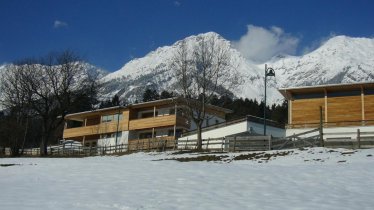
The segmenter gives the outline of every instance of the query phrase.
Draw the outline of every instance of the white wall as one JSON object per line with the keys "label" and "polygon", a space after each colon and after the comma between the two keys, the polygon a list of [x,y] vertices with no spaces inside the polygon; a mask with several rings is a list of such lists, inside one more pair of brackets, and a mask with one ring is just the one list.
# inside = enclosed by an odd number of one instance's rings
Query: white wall
{"label": "white wall", "polygon": [[[110,138],[102,138],[98,139],[98,146],[112,146],[116,145],[116,138],[114,137]],[[121,137],[118,137],[117,140],[117,144],[126,144],[128,143],[129,133],[128,131],[122,131],[122,133]]]}
{"label": "white wall", "polygon": [[[203,139],[212,138],[218,138],[243,132],[247,131],[247,121],[242,121],[244,122],[240,122],[226,126],[202,132],[202,137]],[[181,137],[178,139],[182,140],[193,139],[197,139],[197,134],[192,134],[192,135]]]}
{"label": "white wall", "polygon": [[[360,129],[360,132],[374,132],[374,126],[353,126],[349,127],[337,127],[323,128],[323,133],[327,135],[324,135],[324,140],[328,139],[329,138],[347,138],[356,139],[357,135],[357,130]],[[286,129],[286,136],[290,136],[296,134],[297,134],[315,129],[316,128],[302,128],[298,129]],[[306,134],[305,137],[316,135],[318,133],[312,133],[310,134]],[[340,134],[329,135],[329,133],[342,133],[339,135]],[[347,134],[347,133],[351,133],[352,134]],[[364,136],[366,135],[361,135]],[[374,135],[369,135],[372,136]]]}
{"label": "white wall", "polygon": [[[222,127],[217,128],[215,129],[204,131],[202,133],[202,137],[203,139],[224,137],[244,132],[248,132],[256,134],[263,135],[263,124],[247,121],[243,121],[237,123]],[[267,135],[271,135],[275,137],[284,137],[286,133],[284,129],[278,128],[271,126],[267,126]],[[182,140],[193,139],[197,139],[197,134],[192,134],[192,135],[181,137],[178,139]]]}
{"label": "white wall", "polygon": [[[271,135],[274,137],[285,137],[286,133],[286,130],[281,128],[279,128],[267,125],[266,128],[266,133],[267,135]],[[248,131],[252,132],[250,133],[255,133],[261,135],[263,135],[264,129],[264,125],[260,123],[250,122],[248,124]]]}

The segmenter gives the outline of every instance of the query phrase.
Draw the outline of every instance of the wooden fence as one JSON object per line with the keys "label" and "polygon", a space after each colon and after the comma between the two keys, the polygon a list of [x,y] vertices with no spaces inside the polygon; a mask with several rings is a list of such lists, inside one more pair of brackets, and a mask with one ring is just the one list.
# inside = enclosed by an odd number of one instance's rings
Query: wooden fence
{"label": "wooden fence", "polygon": [[[241,136],[221,138],[211,138],[202,140],[202,150],[225,151],[235,152],[240,151],[254,151],[275,150],[295,148],[321,146],[329,147],[352,148],[374,148],[374,132],[361,132],[358,128],[357,132],[322,133],[320,129],[316,129],[283,138],[274,138],[270,136]],[[177,150],[192,150],[197,149],[197,139],[185,140],[176,140],[166,137],[164,138],[130,140],[128,144],[113,145],[94,147],[74,146],[54,146],[48,147],[48,154],[52,156],[87,156],[104,155],[117,154],[136,151],[154,151]],[[24,149],[21,155],[28,156],[39,156],[40,152],[39,148],[33,148],[31,149]],[[10,148],[0,148],[0,156],[11,156]],[[347,137],[354,135],[356,138]],[[325,140],[322,139],[325,135]]]}
{"label": "wooden fence", "polygon": [[177,141],[172,137],[160,137],[156,138],[149,138],[145,139],[129,140],[128,143],[128,150],[131,151],[149,151],[151,150],[164,151],[168,149],[175,149],[177,145],[176,146]]}
{"label": "wooden fence", "polygon": [[[326,137],[326,141],[324,143],[326,147],[338,148],[350,148],[354,149],[359,148],[357,149],[364,148],[373,148],[374,146],[374,132],[363,132],[359,130],[361,129],[357,129],[357,132],[331,133],[325,133],[324,136]],[[352,136],[356,136],[353,139]]]}
{"label": "wooden fence", "polygon": [[[227,143],[225,138],[210,138],[206,139],[203,139],[202,142],[202,149],[207,150],[217,150],[224,151],[227,147]],[[192,140],[186,139],[188,140],[177,140],[175,149],[182,150],[192,150],[197,149],[197,140],[195,139],[190,139]]]}

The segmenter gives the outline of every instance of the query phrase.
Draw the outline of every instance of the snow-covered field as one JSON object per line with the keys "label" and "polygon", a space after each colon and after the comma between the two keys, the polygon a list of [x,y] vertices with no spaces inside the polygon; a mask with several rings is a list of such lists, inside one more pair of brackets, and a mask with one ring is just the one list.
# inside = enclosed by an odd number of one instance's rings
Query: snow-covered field
{"label": "snow-covered field", "polygon": [[[235,156],[251,153],[214,154],[218,156],[224,156],[222,161],[211,162],[201,161],[180,162],[175,160],[156,160],[183,157],[196,157],[198,154],[189,154],[171,155],[171,153],[139,153],[117,157],[59,158],[13,158],[0,159],[0,190],[0,209],[117,209],[321,209],[374,209],[374,149],[360,150],[355,151],[339,149],[312,148],[305,150],[290,150],[289,155],[272,157],[267,160],[269,154],[278,153],[274,151],[252,156],[252,160],[234,160]],[[20,164],[5,167],[4,164]]]}

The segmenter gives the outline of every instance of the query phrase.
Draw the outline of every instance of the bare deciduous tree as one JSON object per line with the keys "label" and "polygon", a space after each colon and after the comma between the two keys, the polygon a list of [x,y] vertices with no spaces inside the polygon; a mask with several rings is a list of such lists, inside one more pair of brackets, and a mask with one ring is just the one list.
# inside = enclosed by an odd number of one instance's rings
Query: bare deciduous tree
{"label": "bare deciduous tree", "polygon": [[6,107],[11,108],[18,107],[22,113],[28,116],[32,115],[38,117],[42,122],[42,127],[40,145],[41,155],[47,155],[47,145],[56,130],[62,123],[66,114],[72,109],[75,101],[79,101],[80,97],[85,94],[95,94],[97,89],[96,82],[96,77],[85,70],[84,65],[76,55],[68,50],[58,54],[51,54],[40,60],[35,60],[29,59],[15,65],[10,65],[6,68],[4,77],[1,82],[2,104]]}
{"label": "bare deciduous tree", "polygon": [[177,83],[177,91],[186,99],[184,102],[186,108],[185,111],[189,117],[193,120],[197,127],[198,149],[202,149],[202,138],[201,133],[204,120],[208,117],[206,113],[206,105],[210,103],[215,94],[221,94],[227,91],[231,91],[239,85],[241,81],[239,74],[234,66],[231,62],[231,53],[229,48],[221,45],[216,36],[212,36],[208,37],[203,37],[197,41],[196,46],[188,46],[185,41],[181,42],[173,58],[172,66],[171,67],[174,71]]}

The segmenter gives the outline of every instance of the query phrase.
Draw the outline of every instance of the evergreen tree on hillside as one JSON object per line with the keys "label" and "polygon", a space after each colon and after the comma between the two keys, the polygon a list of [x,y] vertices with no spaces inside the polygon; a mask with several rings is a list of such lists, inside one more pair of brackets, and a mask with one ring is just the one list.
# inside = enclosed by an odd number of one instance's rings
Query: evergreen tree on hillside
{"label": "evergreen tree on hillside", "polygon": [[143,94],[143,102],[153,101],[156,100],[160,99],[160,95],[158,94],[156,90],[147,88]]}
{"label": "evergreen tree on hillside", "polygon": [[173,92],[169,92],[165,90],[163,90],[160,95],[160,99],[165,99],[174,97],[174,93]]}

